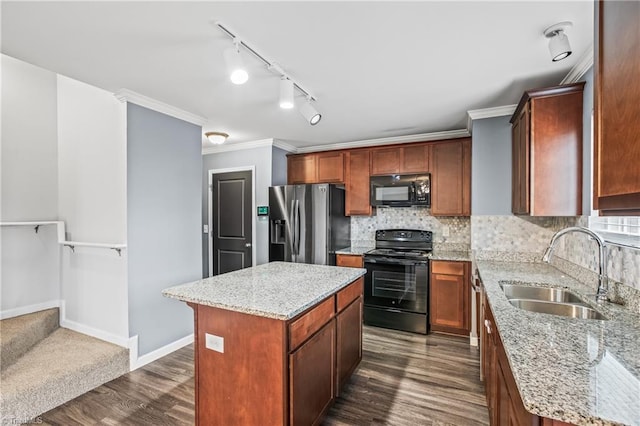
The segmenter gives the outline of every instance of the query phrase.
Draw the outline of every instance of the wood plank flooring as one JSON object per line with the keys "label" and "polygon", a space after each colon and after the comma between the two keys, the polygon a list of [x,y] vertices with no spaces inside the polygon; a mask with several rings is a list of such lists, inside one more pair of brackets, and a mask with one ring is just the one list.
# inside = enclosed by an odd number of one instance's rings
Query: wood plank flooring
{"label": "wood plank flooring", "polygon": [[[467,339],[432,334],[425,336],[371,327],[364,327],[363,361],[324,420],[324,425],[487,425],[488,418],[483,385],[478,379],[479,357],[477,348],[469,347]],[[194,423],[194,393],[193,346],[188,346],[148,365],[99,387],[41,416],[42,425],[190,425]]]}

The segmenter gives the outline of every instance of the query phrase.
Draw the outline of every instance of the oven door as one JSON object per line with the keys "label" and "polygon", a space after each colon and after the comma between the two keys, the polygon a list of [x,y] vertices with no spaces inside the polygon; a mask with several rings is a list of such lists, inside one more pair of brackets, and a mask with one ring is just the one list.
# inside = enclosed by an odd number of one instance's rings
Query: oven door
{"label": "oven door", "polygon": [[427,313],[428,289],[428,281],[429,273],[428,262],[418,262],[414,260],[368,256],[365,256],[365,266],[367,272],[365,276],[364,297],[365,306],[398,310],[423,314]]}

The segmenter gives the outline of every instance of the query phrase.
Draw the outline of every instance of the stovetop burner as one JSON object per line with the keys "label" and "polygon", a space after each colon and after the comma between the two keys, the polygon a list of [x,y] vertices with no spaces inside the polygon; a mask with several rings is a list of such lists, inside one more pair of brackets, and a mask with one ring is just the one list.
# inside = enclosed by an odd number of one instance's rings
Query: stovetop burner
{"label": "stovetop burner", "polygon": [[376,248],[366,253],[367,256],[380,256],[411,259],[422,259],[427,258],[432,249],[432,231],[401,229],[392,229],[388,230],[376,230]]}
{"label": "stovetop burner", "polygon": [[371,250],[366,253],[368,255],[376,255],[394,257],[412,258],[416,258],[427,257],[430,251],[424,250],[407,250],[387,248],[379,248]]}

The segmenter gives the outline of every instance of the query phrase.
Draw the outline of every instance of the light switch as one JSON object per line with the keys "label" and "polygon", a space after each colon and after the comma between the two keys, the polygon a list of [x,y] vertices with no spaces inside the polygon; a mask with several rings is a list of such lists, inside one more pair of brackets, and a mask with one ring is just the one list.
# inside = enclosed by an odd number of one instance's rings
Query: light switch
{"label": "light switch", "polygon": [[224,353],[224,338],[222,337],[206,333],[205,334],[205,345],[207,349],[210,349],[220,353]]}
{"label": "light switch", "polygon": [[203,232],[204,234],[208,234],[209,232],[209,226],[206,224],[204,224],[203,227]]}

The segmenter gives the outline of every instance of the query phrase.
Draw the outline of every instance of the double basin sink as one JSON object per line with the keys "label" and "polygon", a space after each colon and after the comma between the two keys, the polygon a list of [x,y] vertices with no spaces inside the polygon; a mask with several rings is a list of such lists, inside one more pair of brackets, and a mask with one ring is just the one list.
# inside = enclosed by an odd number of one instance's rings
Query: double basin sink
{"label": "double basin sink", "polygon": [[500,283],[502,289],[511,305],[524,310],[541,313],[584,319],[590,319],[605,320],[606,318],[601,313],[584,303],[581,298],[574,293],[565,289],[559,288],[552,288],[529,286],[516,284]]}

